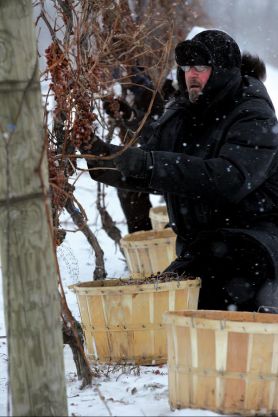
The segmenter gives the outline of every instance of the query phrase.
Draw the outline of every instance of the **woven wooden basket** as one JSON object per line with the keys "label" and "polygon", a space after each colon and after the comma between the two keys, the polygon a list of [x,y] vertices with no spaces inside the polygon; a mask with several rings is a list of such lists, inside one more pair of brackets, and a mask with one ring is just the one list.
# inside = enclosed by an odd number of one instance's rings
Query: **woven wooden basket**
{"label": "woven wooden basket", "polygon": [[164,315],[167,330],[168,348],[168,360],[169,398],[172,408],[189,408],[208,409],[225,414],[266,415],[278,413],[278,315],[245,312],[211,311],[198,310],[200,311],[169,312]]}
{"label": "woven wooden basket", "polygon": [[85,335],[85,339],[88,358],[94,362],[107,363],[123,363],[144,364],[148,365],[167,363],[167,353],[166,332],[162,320],[163,313],[170,310],[197,309],[200,284],[200,278],[181,281],[173,281],[155,284],[130,285],[130,280],[124,279],[120,282],[129,281],[129,285],[119,285],[119,279],[88,282],[82,283],[71,287],[76,294],[80,312],[82,325]]}
{"label": "woven wooden basket", "polygon": [[125,255],[128,267],[130,273],[134,278],[145,277],[162,272],[176,257],[175,245],[176,241],[176,236],[172,229],[168,228],[167,229],[159,230],[141,231],[129,234],[125,236],[121,239],[120,243]]}
{"label": "woven wooden basket", "polygon": [[150,209],[149,216],[151,221],[152,227],[155,230],[161,230],[165,228],[169,221],[169,219],[166,206],[156,206],[158,207],[153,207]]}

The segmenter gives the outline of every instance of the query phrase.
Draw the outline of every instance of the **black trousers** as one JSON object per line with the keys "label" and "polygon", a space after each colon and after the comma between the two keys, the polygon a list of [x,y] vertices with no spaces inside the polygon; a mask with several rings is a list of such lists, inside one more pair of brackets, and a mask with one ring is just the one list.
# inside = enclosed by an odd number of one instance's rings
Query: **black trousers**
{"label": "black trousers", "polygon": [[235,305],[237,310],[246,311],[257,311],[259,307],[257,299],[257,294],[262,285],[268,280],[273,278],[274,273],[272,265],[266,250],[257,242],[253,239],[245,235],[240,236],[226,236],[221,233],[214,232],[213,234],[207,233],[196,240],[182,255],[169,265],[166,271],[176,272],[180,275],[183,273],[195,276],[199,276],[202,280],[198,308],[201,309],[227,310],[228,306]]}
{"label": "black trousers", "polygon": [[149,213],[151,207],[152,207],[148,193],[135,192],[118,189],[117,192],[120,203],[123,211],[126,218],[128,228],[128,232],[131,233],[138,231],[144,230],[148,230],[152,229],[151,220],[150,222]]}

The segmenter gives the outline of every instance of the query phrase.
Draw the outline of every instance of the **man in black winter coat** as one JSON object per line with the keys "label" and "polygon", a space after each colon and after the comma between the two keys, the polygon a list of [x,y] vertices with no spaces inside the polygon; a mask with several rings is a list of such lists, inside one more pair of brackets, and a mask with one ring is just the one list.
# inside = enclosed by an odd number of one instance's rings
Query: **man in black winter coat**
{"label": "man in black winter coat", "polygon": [[265,65],[257,58],[246,54],[242,56],[236,42],[226,33],[216,30],[205,30],[192,39],[182,42],[175,48],[180,96],[171,103],[158,121],[153,123],[141,140],[142,148],[129,148],[123,151],[117,146],[104,144],[97,138],[93,138],[91,151],[84,152],[100,155],[116,154],[115,158],[99,161],[87,160],[92,178],[110,185],[126,189],[160,193],[165,197],[171,226],[177,235],[177,258],[166,270],[193,275],[202,277],[199,308],[210,309],[228,309],[232,305],[239,310],[257,311],[262,305],[278,307],[278,209],[278,126],[273,105],[262,81],[265,75]]}

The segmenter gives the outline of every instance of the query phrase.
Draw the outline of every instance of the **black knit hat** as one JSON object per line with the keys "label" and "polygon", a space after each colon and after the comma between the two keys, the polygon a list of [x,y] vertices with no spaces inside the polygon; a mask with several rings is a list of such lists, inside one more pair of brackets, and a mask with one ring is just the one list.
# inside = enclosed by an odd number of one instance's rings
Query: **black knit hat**
{"label": "black knit hat", "polygon": [[201,32],[192,38],[192,40],[187,40],[178,44],[175,49],[176,61],[178,65],[209,65],[218,68],[230,69],[236,67],[240,68],[241,64],[241,55],[239,47],[233,38],[232,38],[225,32],[218,30],[206,30]]}

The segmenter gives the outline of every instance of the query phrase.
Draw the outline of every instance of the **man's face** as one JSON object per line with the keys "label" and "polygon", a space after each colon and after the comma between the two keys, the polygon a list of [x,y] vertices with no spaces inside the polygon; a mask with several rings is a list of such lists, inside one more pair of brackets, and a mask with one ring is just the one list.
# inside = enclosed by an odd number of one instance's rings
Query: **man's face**
{"label": "man's face", "polygon": [[212,71],[212,67],[206,66],[197,65],[195,66],[191,66],[185,67],[185,80],[189,96],[189,100],[193,103],[197,101],[203,90],[210,76]]}

